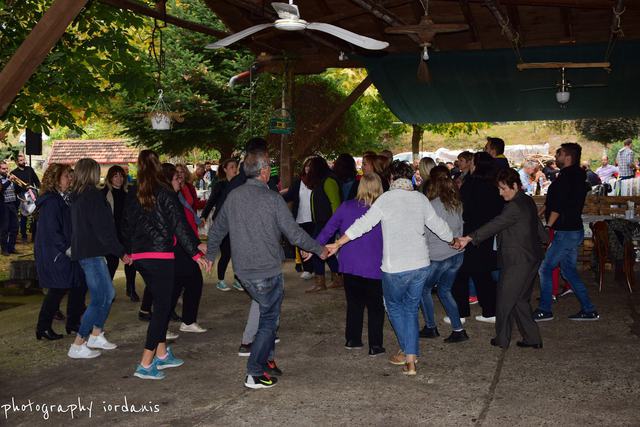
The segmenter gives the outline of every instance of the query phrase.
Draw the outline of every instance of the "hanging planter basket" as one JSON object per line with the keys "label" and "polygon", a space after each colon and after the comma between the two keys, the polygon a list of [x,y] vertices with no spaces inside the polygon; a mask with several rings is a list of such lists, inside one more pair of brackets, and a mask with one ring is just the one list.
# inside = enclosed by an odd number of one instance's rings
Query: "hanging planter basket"
{"label": "hanging planter basket", "polygon": [[149,116],[151,123],[152,129],[162,131],[167,130],[171,130],[172,124],[171,114],[168,109],[164,101],[163,96],[163,91],[161,88],[158,92],[159,94],[158,98],[151,111],[149,114]]}

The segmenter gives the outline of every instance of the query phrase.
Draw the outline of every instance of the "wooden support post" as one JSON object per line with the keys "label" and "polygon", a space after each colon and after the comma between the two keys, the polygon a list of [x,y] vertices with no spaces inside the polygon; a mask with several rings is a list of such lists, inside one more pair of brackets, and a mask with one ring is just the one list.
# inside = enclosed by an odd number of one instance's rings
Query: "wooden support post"
{"label": "wooden support post", "polygon": [[62,36],[69,25],[86,5],[87,0],[55,0],[43,16],[20,46],[0,73],[0,117],[5,114],[12,102],[26,82],[44,60],[48,54]]}
{"label": "wooden support post", "polygon": [[[288,188],[291,184],[293,175],[292,166],[292,151],[291,142],[292,138],[291,134],[281,134],[280,167],[280,180],[282,188]],[[295,85],[295,75],[291,66],[291,64],[286,64],[284,75],[285,83],[282,95],[282,108],[291,113],[293,112],[293,96]]]}
{"label": "wooden support post", "polygon": [[328,130],[335,126],[337,121],[365,91],[372,83],[371,79],[367,76],[352,92],[341,104],[336,107],[333,111],[326,119],[310,137],[307,146],[312,147],[326,134]]}

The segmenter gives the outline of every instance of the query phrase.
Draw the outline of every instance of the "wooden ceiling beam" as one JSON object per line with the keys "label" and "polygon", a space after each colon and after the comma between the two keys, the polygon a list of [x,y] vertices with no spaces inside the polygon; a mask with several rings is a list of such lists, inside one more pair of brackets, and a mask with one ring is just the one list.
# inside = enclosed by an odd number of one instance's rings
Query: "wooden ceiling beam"
{"label": "wooden ceiling beam", "polygon": [[[368,11],[376,17],[386,23],[393,26],[397,26],[406,25],[405,21],[395,15],[387,9],[376,4],[368,0],[351,0],[351,2],[356,4],[364,9]],[[420,39],[414,34],[407,34],[407,36],[417,44],[421,45]]]}
{"label": "wooden ceiling beam", "polygon": [[65,32],[70,23],[74,20],[86,5],[87,0],[55,0],[6,64],[0,73],[0,117],[4,115],[13,101],[24,85],[41,64]]}
{"label": "wooden ceiling beam", "polygon": [[469,25],[472,42],[479,42],[479,35],[476,22],[474,17],[471,11],[468,0],[459,0],[460,6],[464,16],[467,24]]}
{"label": "wooden ceiling beam", "polygon": [[502,32],[511,42],[515,46],[519,45],[519,35],[517,31],[515,31],[513,27],[507,19],[503,15],[495,1],[496,0],[485,0],[484,4],[489,10],[494,17],[498,24]]}
{"label": "wooden ceiling beam", "polygon": [[[611,2],[604,2],[601,0],[556,0],[552,1],[548,0],[500,0],[500,4],[505,6],[509,5],[524,6],[549,7],[549,8],[566,7],[576,9],[585,9],[610,10],[612,6]],[[640,2],[632,2],[626,6],[630,10],[640,10]],[[485,0],[468,0],[472,4],[482,5]],[[439,3],[444,2],[455,2],[459,0],[438,0]]]}
{"label": "wooden ceiling beam", "polygon": [[610,69],[611,65],[609,62],[587,63],[559,62],[547,62],[543,63],[523,63],[517,64],[517,69],[521,71],[529,69],[556,69],[567,68],[565,69],[574,68],[597,68]]}

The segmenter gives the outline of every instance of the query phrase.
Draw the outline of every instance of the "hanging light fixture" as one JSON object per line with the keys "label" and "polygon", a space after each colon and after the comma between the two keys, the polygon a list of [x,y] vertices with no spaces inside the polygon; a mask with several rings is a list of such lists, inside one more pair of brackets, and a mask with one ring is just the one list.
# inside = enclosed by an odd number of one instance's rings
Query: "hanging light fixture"
{"label": "hanging light fixture", "polygon": [[[172,125],[171,115],[164,100],[164,92],[162,86],[162,76],[165,66],[165,53],[163,47],[163,38],[162,31],[166,26],[166,22],[159,24],[157,19],[154,19],[154,26],[152,31],[149,52],[156,62],[157,68],[157,77],[158,97],[154,105],[149,114],[152,127],[155,130],[171,130],[171,123]],[[166,17],[166,7],[163,0],[159,4]]]}

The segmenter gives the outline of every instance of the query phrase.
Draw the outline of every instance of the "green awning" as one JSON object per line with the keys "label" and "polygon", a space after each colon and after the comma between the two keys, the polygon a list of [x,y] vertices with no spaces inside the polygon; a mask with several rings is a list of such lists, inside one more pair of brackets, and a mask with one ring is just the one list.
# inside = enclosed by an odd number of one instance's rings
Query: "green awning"
{"label": "green awning", "polygon": [[[606,117],[640,117],[640,42],[618,42],[611,57],[612,71],[608,73],[601,69],[567,69],[567,79],[574,85],[604,83],[609,86],[602,88],[573,88],[569,102],[564,109],[556,102],[554,89],[521,93],[522,89],[538,87],[555,86],[560,76],[559,70],[535,70],[517,71],[515,53],[510,49],[456,52],[432,52],[428,62],[433,78],[431,85],[417,81],[416,74],[419,62],[419,53],[362,58],[369,74],[384,100],[397,117],[405,123],[429,123],[486,121],[557,120]],[[607,45],[578,45],[522,49],[524,62],[602,62]]]}

